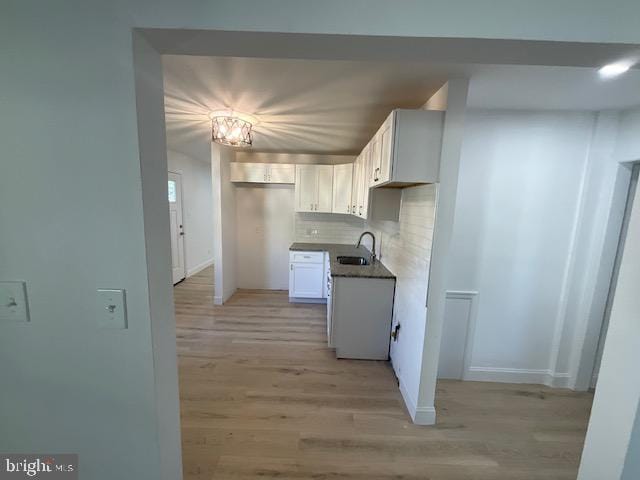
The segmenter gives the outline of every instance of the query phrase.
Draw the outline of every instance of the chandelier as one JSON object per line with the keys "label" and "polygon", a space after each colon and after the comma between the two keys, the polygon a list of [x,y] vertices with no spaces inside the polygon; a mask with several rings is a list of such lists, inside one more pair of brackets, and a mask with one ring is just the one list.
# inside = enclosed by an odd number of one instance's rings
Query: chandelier
{"label": "chandelier", "polygon": [[210,117],[212,122],[212,140],[217,143],[234,147],[250,147],[252,144],[252,117],[232,111],[219,111],[210,113]]}

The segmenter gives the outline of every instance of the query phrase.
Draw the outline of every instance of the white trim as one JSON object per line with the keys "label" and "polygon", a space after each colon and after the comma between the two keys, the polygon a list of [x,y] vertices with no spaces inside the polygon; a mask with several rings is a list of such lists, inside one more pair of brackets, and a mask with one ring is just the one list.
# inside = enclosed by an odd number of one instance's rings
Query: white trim
{"label": "white trim", "polygon": [[556,388],[568,388],[570,377],[569,373],[554,373],[547,369],[524,369],[497,367],[470,367],[466,373],[464,380],[506,383],[515,383],[538,384],[544,385]]}
{"label": "white trim", "polygon": [[399,381],[399,388],[408,412],[414,424],[421,425],[434,425],[436,422],[436,412],[435,407],[431,406],[423,407],[417,407],[417,404],[403,382]]}
{"label": "white trim", "polygon": [[209,267],[214,264],[214,259],[212,258],[208,260],[207,260],[192,268],[187,271],[187,278],[196,274],[205,269]]}
{"label": "white trim", "polygon": [[298,303],[319,304],[327,304],[327,299],[325,298],[317,298],[295,297],[289,297],[289,302],[292,303]]}
{"label": "white trim", "polygon": [[[467,321],[467,327],[465,341],[465,346],[463,356],[463,367],[461,380],[466,380],[466,373],[470,370],[474,345],[477,315],[478,295],[478,291],[470,291],[446,290],[445,303],[447,299],[461,299],[469,301],[470,305]],[[445,309],[445,317],[446,315],[446,307]]]}
{"label": "white trim", "polygon": [[416,411],[415,416],[413,420],[415,424],[424,426],[436,424],[436,411],[435,407],[419,407]]}
{"label": "white trim", "polygon": [[415,418],[417,408],[417,404],[415,400],[406,388],[404,383],[401,379],[399,382],[399,388],[406,407],[409,414],[413,421]]}

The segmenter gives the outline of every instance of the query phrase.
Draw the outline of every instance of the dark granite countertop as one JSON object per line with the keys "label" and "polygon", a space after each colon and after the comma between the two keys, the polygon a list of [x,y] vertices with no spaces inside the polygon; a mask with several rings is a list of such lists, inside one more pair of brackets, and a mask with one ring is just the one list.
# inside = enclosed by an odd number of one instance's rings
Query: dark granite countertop
{"label": "dark granite countertop", "polygon": [[337,256],[361,256],[369,259],[370,251],[362,246],[356,249],[355,245],[323,243],[303,243],[295,242],[290,247],[291,251],[324,251],[328,252],[330,259],[330,267],[332,277],[351,277],[374,278],[387,278],[394,279],[396,278],[380,261],[376,260],[372,264],[364,266],[354,265],[345,265],[338,263]]}

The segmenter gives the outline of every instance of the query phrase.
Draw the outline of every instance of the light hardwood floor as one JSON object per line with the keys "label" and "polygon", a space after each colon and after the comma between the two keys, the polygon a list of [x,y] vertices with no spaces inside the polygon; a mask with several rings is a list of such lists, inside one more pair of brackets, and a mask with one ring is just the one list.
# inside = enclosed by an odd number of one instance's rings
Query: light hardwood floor
{"label": "light hardwood floor", "polygon": [[433,427],[413,426],[405,410],[390,366],[385,362],[337,360],[325,342],[325,306],[289,304],[287,292],[239,290],[224,306],[213,306],[212,269],[206,270],[175,287],[184,470],[186,480],[219,479],[354,479],[363,480],[416,479],[468,480],[575,479],[593,395],[538,386],[472,382],[438,381],[436,404],[439,423]]}

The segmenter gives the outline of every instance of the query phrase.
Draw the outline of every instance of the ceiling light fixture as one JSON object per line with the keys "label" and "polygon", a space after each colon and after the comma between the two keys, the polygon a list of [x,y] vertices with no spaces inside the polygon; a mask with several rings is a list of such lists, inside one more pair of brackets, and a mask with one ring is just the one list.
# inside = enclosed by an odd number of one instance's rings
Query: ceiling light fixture
{"label": "ceiling light fixture", "polygon": [[252,128],[255,122],[252,116],[229,110],[223,111],[215,111],[210,113],[209,116],[212,122],[212,140],[220,144],[235,147],[250,147],[252,144]]}
{"label": "ceiling light fixture", "polygon": [[611,78],[619,75],[629,70],[631,66],[631,64],[627,62],[618,62],[612,63],[601,67],[598,71],[601,77],[606,78]]}

